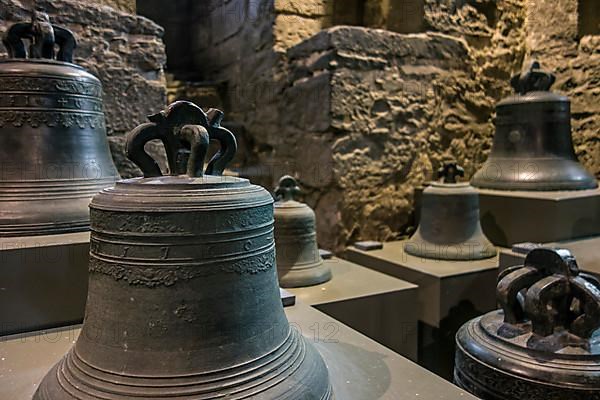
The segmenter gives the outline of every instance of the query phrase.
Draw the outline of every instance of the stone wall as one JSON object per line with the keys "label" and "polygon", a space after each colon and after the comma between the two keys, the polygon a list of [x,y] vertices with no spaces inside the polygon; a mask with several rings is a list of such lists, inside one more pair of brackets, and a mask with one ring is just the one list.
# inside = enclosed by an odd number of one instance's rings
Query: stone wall
{"label": "stone wall", "polygon": [[333,26],[346,25],[385,29],[401,33],[413,33],[422,32],[426,27],[424,11],[425,7],[425,0],[274,0],[274,7],[275,14],[274,27],[275,50],[285,50],[312,36],[322,30]]}
{"label": "stone wall", "polygon": [[[558,74],[557,90],[573,98],[575,148],[585,166],[600,177],[600,153],[598,137],[598,73],[598,36],[578,37],[577,0],[560,0],[560,11],[551,0],[406,0],[297,1],[289,0],[214,0],[198,5],[195,13],[206,17],[194,29],[194,66],[202,72],[201,79],[221,87],[222,103],[229,118],[241,125],[242,174],[267,187],[273,187],[278,177],[285,173],[295,174],[301,181],[307,202],[316,209],[320,245],[337,250],[358,239],[399,239],[412,228],[413,188],[427,180],[444,161],[454,159],[463,165],[470,177],[488,156],[494,129],[492,121],[496,102],[511,92],[509,80],[530,57],[539,57],[542,65]],[[406,35],[379,29],[356,27],[326,27],[342,22],[389,28],[403,32],[411,18],[418,21],[412,29],[426,33]]]}
{"label": "stone wall", "polygon": [[[166,91],[163,68],[165,61],[164,45],[161,39],[163,32],[162,28],[145,18],[116,10],[110,7],[101,6],[92,1],[66,0],[37,0],[36,5],[50,14],[51,21],[56,24],[66,26],[74,32],[79,43],[75,53],[75,63],[80,64],[102,80],[104,91],[104,106],[110,145],[116,165],[124,178],[140,173],[124,156],[124,134],[142,122],[146,122],[146,115],[162,110],[166,103]],[[29,20],[33,0],[0,0],[0,32],[13,22]],[[161,155],[160,150],[154,146],[154,154]],[[3,52],[0,57],[6,56]]]}
{"label": "stone wall", "polygon": [[100,4],[106,5],[118,10],[127,12],[132,13],[136,12],[136,0],[101,0],[95,3]]}
{"label": "stone wall", "polygon": [[289,162],[289,172],[299,176],[308,193],[307,199],[317,213],[321,245],[338,249],[349,242],[364,238],[392,239],[398,237],[411,222],[413,188],[429,179],[433,170],[445,160],[456,159],[467,165],[477,164],[473,160],[483,160],[489,144],[489,118],[494,100],[486,96],[483,86],[477,80],[474,62],[470,59],[468,45],[464,40],[438,33],[402,35],[387,31],[353,27],[334,27],[322,32],[288,51],[289,80],[279,100],[273,106],[279,108],[280,130],[265,130],[256,140],[264,141],[274,150],[264,159],[283,158]]}

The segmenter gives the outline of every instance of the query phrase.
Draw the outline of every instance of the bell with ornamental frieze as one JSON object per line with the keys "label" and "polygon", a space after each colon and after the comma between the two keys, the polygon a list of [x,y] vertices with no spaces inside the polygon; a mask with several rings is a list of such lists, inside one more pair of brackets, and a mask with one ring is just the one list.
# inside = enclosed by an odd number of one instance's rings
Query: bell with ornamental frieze
{"label": "bell with ornamental frieze", "polygon": [[460,260],[464,261],[490,258],[496,256],[496,249],[483,233],[480,223],[479,214],[479,193],[466,182],[458,182],[457,177],[465,175],[462,168],[454,163],[448,163],[438,171],[439,181],[431,183],[422,193],[419,225],[416,232],[404,245],[404,251],[409,254],[423,258],[443,260]]}
{"label": "bell with ornamental frieze", "polygon": [[[333,398],[327,369],[319,353],[297,330],[291,328],[284,313],[277,280],[273,231],[273,199],[267,191],[245,179],[222,176],[225,166],[234,156],[237,146],[233,133],[220,126],[222,112],[212,109],[206,112],[189,102],[178,102],[129,133],[126,154],[144,173],[144,177],[122,181],[96,195],[91,202],[91,241],[88,296],[85,317],[80,336],[72,349],[45,377],[34,396],[35,400],[195,399],[326,400]],[[158,164],[143,149],[150,140],[161,140],[165,147],[171,174],[163,176]],[[217,141],[221,147],[204,170],[204,160],[211,140]]]}
{"label": "bell with ornamental frieze", "polygon": [[[3,42],[8,51],[9,59],[0,60],[0,236],[21,236],[53,234],[89,230],[89,203],[92,197],[105,187],[112,186],[119,177],[111,156],[106,135],[102,98],[102,86],[97,78],[72,62],[77,40],[68,29],[51,24],[47,15],[40,12],[34,12],[31,22],[13,24],[3,35]],[[27,48],[26,41],[32,44]]]}
{"label": "bell with ornamental frieze", "polygon": [[278,276],[281,287],[287,288],[311,286],[329,281],[332,277],[331,269],[323,260],[320,254],[317,242],[315,212],[306,204],[296,201],[296,197],[301,191],[296,180],[290,176],[283,176],[274,192],[277,199],[274,205],[275,231],[275,236]]}
{"label": "bell with ornamental frieze", "polygon": [[456,337],[457,346],[454,378],[456,384],[483,400],[600,400],[600,284],[596,278],[580,272],[575,259],[568,250],[541,248],[533,250],[527,255],[523,266],[512,267],[502,272],[497,288],[497,298],[502,308],[466,323],[459,331]]}
{"label": "bell with ornamental frieze", "polygon": [[596,179],[578,162],[574,149],[571,134],[571,122],[570,103],[569,98],[549,91],[555,80],[554,75],[541,69],[539,62],[534,61],[527,69],[512,78],[511,85],[517,93],[499,102],[496,107],[496,130],[490,155],[482,167],[474,176],[471,182],[473,186],[484,189],[536,191],[552,191],[593,189],[598,187]]}

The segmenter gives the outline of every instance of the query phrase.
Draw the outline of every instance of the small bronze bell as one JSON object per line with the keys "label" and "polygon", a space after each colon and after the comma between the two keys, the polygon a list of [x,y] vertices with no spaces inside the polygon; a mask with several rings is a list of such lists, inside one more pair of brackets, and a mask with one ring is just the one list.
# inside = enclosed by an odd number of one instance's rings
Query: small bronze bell
{"label": "small bronze bell", "polygon": [[590,275],[580,273],[574,257],[566,250],[542,248],[530,251],[523,266],[510,268],[501,274],[496,294],[503,310],[495,311],[473,320],[464,325],[457,334],[455,383],[483,400],[600,400],[600,350],[598,343],[600,320],[600,283]]}
{"label": "small bronze bell", "polygon": [[[71,61],[76,43],[73,35],[69,30],[50,24],[47,14],[35,12],[31,23],[18,23],[9,28],[2,39],[11,58],[0,61],[0,230],[0,236],[36,235],[88,230],[89,224],[89,200],[103,188],[113,185],[119,177],[112,160],[106,136],[102,99],[102,87],[99,80]],[[28,53],[25,47],[24,38],[32,42]],[[55,46],[60,49],[55,56]]]}
{"label": "small bronze bell", "polygon": [[315,213],[310,207],[295,200],[295,196],[301,192],[297,182],[292,176],[285,176],[280,179],[278,186],[275,190],[276,201],[274,207],[276,252],[277,258],[277,267],[280,285],[285,288],[302,287],[320,284],[331,279],[332,275],[330,268],[324,263],[318,248],[316,233]]}
{"label": "small bronze bell", "polygon": [[463,169],[455,164],[451,163],[446,165],[437,172],[442,182],[433,182],[422,192],[420,220],[416,233],[404,244],[404,250],[409,254],[426,258],[444,260],[473,260],[489,258],[496,256],[496,249],[483,233],[480,223],[479,214],[479,196],[477,191],[466,182],[457,182],[456,177],[465,175]]}
{"label": "small bronze bell", "polygon": [[[178,102],[129,133],[126,152],[144,173],[145,177],[122,181],[94,197],[91,204],[91,238],[89,290],[85,318],[81,333],[74,347],[46,376],[34,396],[34,400],[99,399],[311,399],[326,400],[332,398],[327,369],[316,349],[288,324],[280,298],[276,273],[273,231],[273,199],[268,192],[244,179],[222,176],[223,169],[235,154],[237,146],[234,135],[220,126],[222,112],[210,109],[207,114],[190,102]],[[158,165],[144,150],[144,145],[155,138],[164,142],[171,175],[163,177]],[[205,175],[202,170],[210,139],[218,141],[222,147],[208,164]]]}
{"label": "small bronze bell", "polygon": [[487,189],[510,190],[547,191],[593,189],[598,186],[595,178],[580,165],[575,154],[571,137],[570,104],[568,98],[549,91],[555,80],[554,75],[541,70],[539,62],[533,62],[528,70],[512,78],[511,83],[517,94],[501,101],[497,104],[496,131],[491,152],[487,161],[474,176],[471,182],[473,186]]}

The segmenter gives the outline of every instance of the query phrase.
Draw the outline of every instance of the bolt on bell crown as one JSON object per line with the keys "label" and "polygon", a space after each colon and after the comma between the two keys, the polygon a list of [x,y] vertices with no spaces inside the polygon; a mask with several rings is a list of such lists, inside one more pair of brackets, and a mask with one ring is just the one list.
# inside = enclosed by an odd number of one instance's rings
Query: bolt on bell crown
{"label": "bolt on bell crown", "polygon": [[275,231],[275,237],[277,261],[277,267],[280,285],[285,288],[310,286],[320,284],[330,280],[332,276],[330,267],[325,263],[320,255],[317,242],[315,215],[314,211],[306,204],[296,201],[295,198],[301,191],[296,180],[290,176],[283,176],[275,190],[276,201],[274,205]]}
{"label": "bolt on bell crown", "polygon": [[[226,165],[235,155],[237,145],[234,135],[220,125],[223,114],[214,108],[206,112],[189,102],[177,102],[132,131],[127,137],[127,155],[143,171],[144,177],[121,181],[95,196],[91,204],[91,236],[88,297],[84,323],[76,344],[45,377],[34,396],[34,400],[143,399],[157,398],[166,399],[313,399],[326,400],[332,398],[327,369],[317,350],[288,324],[280,298],[276,272],[273,232],[273,199],[266,190],[245,179],[221,176]],[[145,152],[144,145],[152,140],[161,140],[166,150],[170,174],[164,177],[157,162]],[[218,141],[220,149],[203,168],[210,140]]]}
{"label": "bolt on bell crown", "polygon": [[593,400],[600,399],[600,303],[600,282],[593,276],[580,272],[575,259],[568,250],[540,248],[531,251],[527,256],[523,265],[510,268],[501,273],[497,289],[497,298],[502,308],[466,323],[459,331],[456,337],[457,345],[455,371],[455,383],[483,400],[546,400],[550,399]]}
{"label": "bolt on bell crown", "polygon": [[[10,57],[0,61],[0,158],[3,162],[0,183],[0,236],[24,236],[84,231],[89,229],[89,200],[103,188],[113,185],[119,177],[111,156],[106,135],[102,98],[102,86],[97,78],[72,62],[76,41],[73,32],[50,23],[48,15],[34,11],[31,22],[15,23],[4,34],[2,40]],[[26,49],[25,39],[32,44]]]}
{"label": "bolt on bell crown", "polygon": [[475,260],[488,258],[496,256],[496,249],[485,236],[480,225],[479,212],[479,196],[477,191],[466,182],[457,182],[457,176],[464,176],[464,170],[455,163],[448,163],[438,171],[439,182],[433,182],[423,191],[421,203],[421,215],[419,225],[416,232],[404,245],[404,250],[409,254],[425,258],[444,260]]}
{"label": "bolt on bell crown", "polygon": [[597,180],[578,162],[574,149],[571,134],[570,102],[568,98],[549,91],[555,80],[555,76],[541,69],[539,62],[533,61],[527,69],[511,78],[511,84],[517,94],[500,101],[496,107],[496,130],[490,155],[482,167],[474,176],[471,182],[473,186],[485,189],[539,191],[580,190],[598,188]]}

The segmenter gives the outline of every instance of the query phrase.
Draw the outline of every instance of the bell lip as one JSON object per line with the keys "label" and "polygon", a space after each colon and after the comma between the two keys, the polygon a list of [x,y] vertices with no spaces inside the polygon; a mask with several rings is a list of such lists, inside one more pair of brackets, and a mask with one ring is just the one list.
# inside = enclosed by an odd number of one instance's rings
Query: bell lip
{"label": "bell lip", "polygon": [[495,190],[510,192],[524,191],[529,192],[549,192],[572,191],[581,191],[598,189],[598,182],[594,179],[559,181],[530,180],[526,181],[498,180],[489,180],[475,175],[471,182],[472,186],[478,189]]}
{"label": "bell lip", "polygon": [[[403,250],[408,254],[415,257],[420,257],[425,259],[443,261],[459,261],[464,262],[485,260],[496,257],[499,254],[497,248],[490,242],[476,246],[477,251],[467,251],[458,253],[450,252],[446,252],[447,256],[432,256],[431,252],[423,251],[423,246],[420,246],[419,243],[429,243],[429,248],[442,246],[451,247],[461,245],[461,243],[453,244],[438,244],[427,242],[423,240],[413,240],[414,236],[404,243]],[[417,244],[415,246],[411,246],[411,244]],[[417,249],[413,251],[413,247]]]}
{"label": "bell lip", "polygon": [[[472,176],[471,185],[478,189],[509,191],[547,192],[596,190],[599,186],[597,179],[576,159],[570,159],[562,157],[546,158],[548,157],[512,158],[490,156],[477,172]],[[552,162],[553,179],[545,179],[544,176],[539,177],[535,176],[531,179],[513,179],[514,174],[510,173],[506,175],[488,177],[488,171],[514,171],[515,167],[524,166],[523,171],[529,171],[526,166],[541,163]],[[539,170],[544,170],[541,166]]]}
{"label": "bell lip", "polygon": [[278,277],[279,283],[282,288],[297,288],[315,286],[328,282],[334,277],[330,267],[325,262],[321,257],[318,261],[311,265],[304,266],[300,269],[295,269],[292,267],[286,270],[284,275],[279,276],[281,270],[278,266]]}

